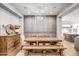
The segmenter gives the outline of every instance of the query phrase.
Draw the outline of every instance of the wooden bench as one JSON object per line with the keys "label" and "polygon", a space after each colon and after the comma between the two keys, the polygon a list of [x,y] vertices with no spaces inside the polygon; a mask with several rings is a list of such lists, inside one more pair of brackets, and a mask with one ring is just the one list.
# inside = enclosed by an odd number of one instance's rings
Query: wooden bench
{"label": "wooden bench", "polygon": [[[25,50],[25,55],[29,55],[30,50],[43,50],[43,52],[39,54],[42,55],[48,55],[50,54],[53,55],[51,54],[55,55],[53,54],[57,55],[55,54],[62,56],[63,56],[63,52],[65,48],[64,49],[63,45],[59,45],[47,46],[30,46],[24,45],[23,48],[24,52]],[[49,54],[45,51],[48,50],[53,50],[51,49],[56,50],[58,50],[60,52],[50,53]]]}

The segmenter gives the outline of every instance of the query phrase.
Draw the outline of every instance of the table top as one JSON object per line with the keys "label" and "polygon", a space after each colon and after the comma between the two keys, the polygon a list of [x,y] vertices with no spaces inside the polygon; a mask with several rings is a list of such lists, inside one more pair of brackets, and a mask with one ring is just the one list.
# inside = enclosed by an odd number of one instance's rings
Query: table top
{"label": "table top", "polygon": [[43,42],[41,41],[46,42],[62,42],[62,39],[60,39],[53,37],[29,37],[27,38],[23,41],[32,42],[37,42],[35,41]]}

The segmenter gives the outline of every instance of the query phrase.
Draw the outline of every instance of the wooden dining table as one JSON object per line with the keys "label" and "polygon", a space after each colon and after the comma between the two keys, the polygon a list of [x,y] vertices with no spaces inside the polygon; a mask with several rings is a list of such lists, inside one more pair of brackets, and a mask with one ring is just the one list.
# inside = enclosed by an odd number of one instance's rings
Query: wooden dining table
{"label": "wooden dining table", "polygon": [[39,45],[39,43],[43,43],[43,44],[47,43],[51,43],[52,44],[53,43],[54,44],[58,42],[62,42],[62,39],[60,39],[53,37],[29,37],[24,40],[24,41],[30,45],[32,44],[30,43],[36,43],[36,45]]}
{"label": "wooden dining table", "polygon": [[[55,37],[27,37],[24,41],[25,43],[26,41],[26,43],[23,48],[24,51],[26,51],[26,55],[28,55],[30,50],[43,50],[43,55],[45,54],[45,55],[47,54],[45,53],[44,52],[44,51],[54,49],[54,50],[58,50],[60,51],[56,54],[60,53],[58,54],[63,55],[64,46],[63,45],[63,40],[61,39],[59,39]],[[62,43],[60,44],[56,45],[58,44],[56,43]],[[33,44],[34,42],[35,44],[36,45]],[[41,42],[42,45],[40,45]],[[48,44],[48,45],[45,44],[49,43]],[[52,45],[52,43],[53,43],[53,44]]]}

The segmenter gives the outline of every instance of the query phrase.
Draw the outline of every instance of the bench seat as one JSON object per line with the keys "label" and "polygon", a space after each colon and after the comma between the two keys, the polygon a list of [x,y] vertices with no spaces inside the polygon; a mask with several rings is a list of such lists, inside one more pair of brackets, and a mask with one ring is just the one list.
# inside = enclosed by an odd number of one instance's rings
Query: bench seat
{"label": "bench seat", "polygon": [[24,45],[23,48],[24,49],[28,50],[29,49],[46,49],[44,50],[49,49],[66,49],[62,46],[64,45],[59,45],[47,46],[28,46]]}

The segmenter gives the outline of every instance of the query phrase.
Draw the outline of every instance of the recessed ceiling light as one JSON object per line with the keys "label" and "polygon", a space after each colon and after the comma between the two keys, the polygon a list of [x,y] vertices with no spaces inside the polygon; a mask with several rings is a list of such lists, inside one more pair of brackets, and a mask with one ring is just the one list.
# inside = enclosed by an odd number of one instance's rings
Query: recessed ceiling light
{"label": "recessed ceiling light", "polygon": [[39,6],[38,9],[42,9],[43,8]]}
{"label": "recessed ceiling light", "polygon": [[53,9],[55,8],[57,7],[53,7]]}
{"label": "recessed ceiling light", "polygon": [[27,7],[24,7],[24,9],[27,9]]}

